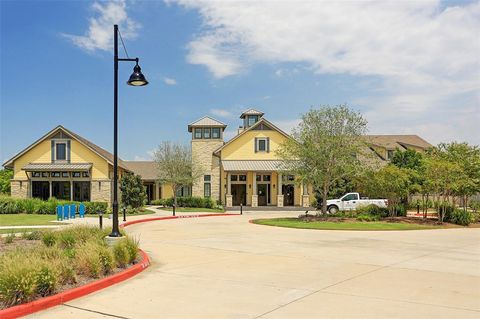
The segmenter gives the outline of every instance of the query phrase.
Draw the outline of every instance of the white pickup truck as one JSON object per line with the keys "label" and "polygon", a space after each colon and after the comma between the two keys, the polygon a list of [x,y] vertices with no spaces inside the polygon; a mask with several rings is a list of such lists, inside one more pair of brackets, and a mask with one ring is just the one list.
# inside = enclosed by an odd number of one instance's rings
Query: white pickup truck
{"label": "white pickup truck", "polygon": [[372,204],[381,207],[387,207],[388,203],[388,199],[375,199],[361,198],[359,193],[348,193],[338,199],[327,200],[327,209],[328,213],[333,214],[337,213],[339,211],[355,210],[360,207],[367,206]]}

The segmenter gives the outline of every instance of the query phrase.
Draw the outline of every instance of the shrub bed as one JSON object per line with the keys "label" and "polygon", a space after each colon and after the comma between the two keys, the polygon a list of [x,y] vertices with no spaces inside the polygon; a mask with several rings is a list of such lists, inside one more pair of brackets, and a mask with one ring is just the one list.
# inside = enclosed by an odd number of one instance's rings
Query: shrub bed
{"label": "shrub bed", "polygon": [[[95,278],[106,276],[137,262],[138,258],[138,242],[127,236],[111,248],[106,244],[104,238],[111,230],[101,230],[95,227],[78,226],[59,231],[50,231],[41,233],[40,239],[36,245],[28,247],[17,247],[0,255],[0,309],[2,309],[53,294],[64,289],[87,282]],[[10,244],[5,241],[6,245]]]}
{"label": "shrub bed", "polygon": [[[205,208],[216,208],[219,204],[214,200],[207,197],[177,197],[177,207],[184,207]],[[174,200],[173,198],[163,199],[151,201],[153,205],[165,206],[169,207],[173,206]]]}
{"label": "shrub bed", "polygon": [[[17,214],[21,213],[32,214],[56,214],[56,208],[58,205],[75,204],[79,204],[79,202],[58,200],[54,198],[45,201],[36,198],[22,199],[13,198],[9,196],[0,196],[0,214]],[[87,214],[95,214],[100,211],[105,214],[107,213],[108,204],[105,202],[82,202],[85,206]]]}

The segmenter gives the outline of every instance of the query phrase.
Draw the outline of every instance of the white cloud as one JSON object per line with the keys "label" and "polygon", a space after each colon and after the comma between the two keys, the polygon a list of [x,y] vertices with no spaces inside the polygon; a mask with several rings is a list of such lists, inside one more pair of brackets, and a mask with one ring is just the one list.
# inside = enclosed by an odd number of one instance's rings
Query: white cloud
{"label": "white cloud", "polygon": [[360,81],[368,77],[377,78],[358,92],[357,106],[367,109],[367,116],[375,131],[379,128],[403,130],[425,131],[435,141],[467,138],[471,142],[480,144],[480,131],[476,124],[467,124],[480,121],[480,105],[478,92],[480,88],[480,1],[449,5],[439,1],[314,1],[297,2],[257,1],[225,2],[205,0],[174,0],[188,9],[198,10],[203,19],[203,29],[188,45],[189,52],[187,58],[190,63],[204,65],[217,79],[248,71],[254,64],[261,63],[278,65],[276,76],[284,76],[288,69],[282,65],[300,64],[306,70],[319,74],[347,74]]}
{"label": "white cloud", "polygon": [[[73,44],[87,51],[92,52],[98,50],[102,50],[107,51],[113,49],[113,25],[118,24],[122,36],[124,40],[129,39],[134,39],[137,35],[136,31],[141,26],[136,22],[129,18],[126,9],[126,4],[125,0],[114,0],[116,1],[104,2],[94,2],[91,7],[91,8],[94,13],[94,17],[89,18],[89,26],[84,35],[62,34],[66,37],[71,40]],[[121,48],[121,43],[118,44]]]}
{"label": "white cloud", "polygon": [[170,85],[176,85],[177,83],[177,81],[176,80],[172,78],[164,77],[163,80],[165,84]]}
{"label": "white cloud", "polygon": [[215,116],[227,118],[231,118],[233,115],[233,114],[230,110],[220,109],[214,108],[209,110],[210,113]]}

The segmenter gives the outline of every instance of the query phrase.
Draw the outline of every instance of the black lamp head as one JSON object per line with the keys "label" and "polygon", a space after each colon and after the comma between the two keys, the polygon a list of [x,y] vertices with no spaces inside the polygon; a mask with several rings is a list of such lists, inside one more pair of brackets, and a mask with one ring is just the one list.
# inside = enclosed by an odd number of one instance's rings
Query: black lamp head
{"label": "black lamp head", "polygon": [[143,74],[142,74],[140,66],[138,64],[138,60],[137,62],[134,68],[133,67],[133,72],[127,82],[128,85],[135,86],[144,86],[148,84],[148,82]]}

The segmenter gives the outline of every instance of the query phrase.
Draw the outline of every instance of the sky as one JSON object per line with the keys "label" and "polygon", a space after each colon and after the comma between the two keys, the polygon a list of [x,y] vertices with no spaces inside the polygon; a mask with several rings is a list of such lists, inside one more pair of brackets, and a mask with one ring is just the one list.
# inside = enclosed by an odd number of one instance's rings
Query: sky
{"label": "sky", "polygon": [[[151,84],[144,87],[130,87],[125,84],[135,65],[121,61],[119,71],[119,156],[127,160],[148,160],[162,140],[189,143],[187,124],[207,114],[227,124],[226,138],[232,137],[241,123],[238,117],[244,109],[254,108],[265,112],[265,117],[288,132],[299,123],[302,114],[323,105],[345,104],[362,113],[369,122],[369,134],[417,134],[433,144],[462,140],[475,145],[480,145],[480,1],[354,1],[191,1],[187,0],[149,1],[9,1],[1,0],[0,5],[0,161],[5,161],[47,132],[60,124],[110,151],[113,147],[113,24],[118,23],[129,57],[139,57],[141,69]],[[120,56],[126,57],[121,46]]]}

